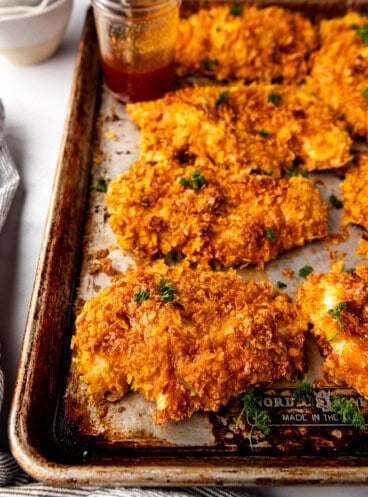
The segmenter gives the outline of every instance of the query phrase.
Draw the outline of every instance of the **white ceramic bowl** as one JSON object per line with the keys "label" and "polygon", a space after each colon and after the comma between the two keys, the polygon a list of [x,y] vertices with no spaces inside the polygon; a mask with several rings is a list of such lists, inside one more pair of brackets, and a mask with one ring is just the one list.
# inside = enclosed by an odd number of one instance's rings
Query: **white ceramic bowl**
{"label": "white ceramic bowl", "polygon": [[73,0],[56,0],[48,6],[40,10],[35,8],[23,13],[17,14],[4,14],[0,15],[0,54],[13,63],[22,65],[39,63],[50,57],[56,50],[60,44],[69,20],[72,8]]}

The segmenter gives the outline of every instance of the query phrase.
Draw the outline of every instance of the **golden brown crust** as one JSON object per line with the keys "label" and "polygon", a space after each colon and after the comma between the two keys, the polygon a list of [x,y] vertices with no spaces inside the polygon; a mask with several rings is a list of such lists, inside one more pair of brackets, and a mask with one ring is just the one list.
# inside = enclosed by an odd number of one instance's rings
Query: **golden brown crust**
{"label": "golden brown crust", "polygon": [[300,168],[308,171],[341,167],[351,159],[350,150],[352,142],[344,123],[340,122],[328,106],[294,86],[270,85],[255,84],[248,86],[240,85],[224,86],[189,87],[167,94],[163,99],[127,105],[127,109],[131,118],[141,129],[140,151],[142,160],[155,162],[171,159],[198,164],[204,159],[208,159],[220,167],[236,167],[244,169],[249,172],[255,170],[278,176],[288,171],[295,162],[300,163]]}
{"label": "golden brown crust", "polygon": [[213,76],[220,81],[226,79],[242,79],[248,82],[253,81],[271,82],[282,79],[284,83],[299,82],[304,78],[307,68],[306,60],[309,53],[316,45],[316,34],[309,20],[304,19],[299,13],[293,13],[276,6],[260,9],[254,6],[247,6],[237,15],[232,15],[235,9],[228,6],[215,6],[208,10],[203,9],[180,22],[178,40],[176,52],[177,74],[181,76],[196,73]]}
{"label": "golden brown crust", "polygon": [[[128,271],[120,280],[87,302],[76,322],[76,333],[72,342],[73,360],[83,381],[87,383],[90,395],[94,402],[98,399],[119,399],[129,388],[141,392],[145,398],[156,402],[155,421],[161,424],[169,418],[179,420],[188,417],[196,410],[215,411],[249,387],[266,384],[280,378],[289,378],[303,368],[303,348],[305,323],[298,319],[294,306],[286,295],[273,293],[272,285],[267,282],[244,282],[233,272],[194,271],[183,266],[173,268],[158,263],[148,268]],[[174,290],[172,302],[165,302],[159,291],[161,281],[167,281]],[[142,303],[135,302],[135,295],[143,290],[150,294]]]}
{"label": "golden brown crust", "polygon": [[[326,236],[328,207],[311,181],[301,176],[286,179],[274,178],[218,168],[209,164],[198,169],[193,166],[181,166],[175,162],[168,162],[152,165],[140,162],[135,163],[128,172],[111,181],[106,197],[106,203],[109,215],[109,222],[121,245],[126,250],[131,250],[138,257],[152,258],[174,252],[180,257],[185,256],[190,263],[208,264],[218,267],[234,267],[252,264],[261,267],[282,252]],[[197,173],[204,179],[204,184],[196,190],[190,183]]]}
{"label": "golden brown crust", "polygon": [[[316,94],[329,105],[347,122],[353,134],[357,136],[368,137],[368,87],[368,47],[364,40],[363,34],[360,30],[368,25],[366,17],[361,16],[357,13],[352,12],[342,18],[322,21],[320,26],[321,36],[321,48],[310,57],[311,73],[307,80],[306,89]],[[368,30],[366,36],[368,42]]]}
{"label": "golden brown crust", "polygon": [[357,390],[362,395],[368,398],[368,267],[360,266],[353,273],[339,272],[332,272],[324,274],[312,273],[298,290],[298,298],[301,311],[306,319],[313,325],[312,333],[317,337],[325,358],[324,369],[331,379],[338,383],[341,382]]}
{"label": "golden brown crust", "polygon": [[344,208],[344,213],[343,220],[345,224],[356,224],[361,226],[368,230],[368,153],[363,153],[358,158],[357,165],[350,168],[346,174],[344,181],[341,184],[342,196]]}

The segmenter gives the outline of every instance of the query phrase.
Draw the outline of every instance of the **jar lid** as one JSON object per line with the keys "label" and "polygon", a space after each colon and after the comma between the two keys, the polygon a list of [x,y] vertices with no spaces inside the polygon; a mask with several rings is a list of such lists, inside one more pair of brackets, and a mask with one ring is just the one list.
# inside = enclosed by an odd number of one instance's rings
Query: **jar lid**
{"label": "jar lid", "polygon": [[109,11],[109,12],[117,15],[121,14],[127,16],[134,13],[152,13],[161,9],[166,6],[171,6],[180,4],[180,0],[92,0],[92,3],[97,7]]}

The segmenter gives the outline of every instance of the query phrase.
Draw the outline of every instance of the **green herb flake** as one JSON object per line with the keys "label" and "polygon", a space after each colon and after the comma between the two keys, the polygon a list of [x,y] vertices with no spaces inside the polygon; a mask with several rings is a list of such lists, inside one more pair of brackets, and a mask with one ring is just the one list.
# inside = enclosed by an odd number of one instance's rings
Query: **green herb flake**
{"label": "green herb flake", "polygon": [[362,40],[364,45],[368,45],[368,24],[366,24],[362,26],[362,28],[356,30],[357,35],[361,37]]}
{"label": "green herb flake", "polygon": [[187,188],[191,186],[191,184],[189,180],[185,178],[180,178],[179,180],[179,184],[184,187]]}
{"label": "green herb flake", "polygon": [[180,178],[179,180],[179,184],[185,188],[190,188],[191,186],[190,180],[189,180],[186,178]]}
{"label": "green herb flake", "polygon": [[281,281],[277,281],[277,288],[281,289],[285,289],[287,286],[287,284]]}
{"label": "green herb flake", "polygon": [[269,228],[266,228],[265,237],[269,239],[272,243],[276,242],[276,237],[273,229]]}
{"label": "green herb flake", "polygon": [[178,261],[178,254],[174,251],[170,251],[166,254],[166,258],[169,262],[173,262],[173,263]]}
{"label": "green herb flake", "polygon": [[340,396],[334,396],[331,401],[330,410],[340,416],[341,420],[344,424],[350,424],[360,430],[365,430],[368,428],[366,424],[365,419],[358,405],[355,400]]}
{"label": "green herb flake", "polygon": [[300,277],[305,278],[311,273],[313,272],[313,267],[309,265],[306,265],[299,269],[298,273]]}
{"label": "green herb flake", "polygon": [[267,101],[275,105],[279,104],[281,100],[281,95],[279,93],[275,92],[274,92],[268,95]]}
{"label": "green herb flake", "polygon": [[337,209],[342,209],[343,207],[343,202],[333,194],[332,193],[329,197],[329,201],[334,208]]}
{"label": "green herb flake", "polygon": [[306,382],[302,382],[298,383],[293,391],[292,396],[296,402],[310,402],[310,401],[312,397],[312,385]]}
{"label": "green herb flake", "polygon": [[309,172],[305,170],[300,170],[297,165],[293,164],[286,170],[286,176],[289,177],[295,177],[299,175],[300,175],[303,177],[308,178],[309,176]]}
{"label": "green herb flake", "polygon": [[269,138],[270,134],[269,132],[263,129],[260,129],[259,133],[261,137],[265,138]]}
{"label": "green herb flake", "polygon": [[232,5],[229,10],[229,14],[233,16],[239,16],[243,14],[244,10],[244,5],[239,5],[240,4],[236,5]]}
{"label": "green herb flake", "polygon": [[198,190],[206,183],[206,181],[203,175],[197,170],[195,170],[192,175],[192,177],[191,181],[193,189],[197,191]]}
{"label": "green herb flake", "polygon": [[191,187],[196,191],[198,191],[206,182],[205,177],[197,170],[195,170],[192,175],[191,179],[182,178],[179,180],[179,184],[186,188]]}
{"label": "green herb flake", "polygon": [[328,312],[333,318],[340,320],[341,318],[341,312],[346,309],[347,309],[347,303],[345,302],[341,302],[333,309],[329,309]]}
{"label": "green herb flake", "polygon": [[224,103],[228,98],[230,94],[230,92],[228,91],[224,91],[220,93],[215,103],[216,106],[218,106]]}
{"label": "green herb flake", "polygon": [[95,189],[96,191],[106,193],[107,191],[107,183],[104,177],[100,176],[99,176],[96,181]]}
{"label": "green herb flake", "polygon": [[367,87],[362,90],[362,94],[364,97],[368,97],[368,87]]}
{"label": "green herb flake", "polygon": [[328,314],[333,318],[337,320],[339,327],[336,333],[334,333],[331,337],[327,338],[326,337],[326,342],[330,342],[334,340],[341,332],[344,328],[344,324],[341,319],[341,314],[343,310],[347,309],[347,303],[345,302],[340,302],[335,308],[331,309],[328,310]]}
{"label": "green herb flake", "polygon": [[220,66],[219,65],[219,60],[215,58],[215,59],[206,58],[201,61],[201,63],[202,67],[206,70],[210,70],[214,67]]}
{"label": "green herb flake", "polygon": [[299,175],[299,168],[297,166],[293,164],[287,169],[286,174],[287,177],[294,177]]}
{"label": "green herb flake", "polygon": [[240,398],[242,404],[242,408],[237,420],[237,424],[239,423],[242,416],[246,415],[250,430],[247,436],[250,446],[250,447],[253,452],[253,444],[252,442],[254,430],[258,430],[262,431],[266,435],[270,434],[271,428],[270,426],[272,421],[267,412],[259,408],[255,391],[254,389],[250,389],[243,394]]}
{"label": "green herb flake", "polygon": [[348,274],[350,274],[354,273],[356,268],[355,267],[352,267],[344,269],[344,272]]}
{"label": "green herb flake", "polygon": [[164,303],[168,303],[173,301],[175,292],[178,291],[171,284],[171,280],[169,279],[164,279],[159,282],[159,288],[158,286],[157,294],[163,299]]}
{"label": "green herb flake", "polygon": [[135,292],[134,295],[134,302],[140,304],[144,301],[148,299],[150,296],[150,292],[145,290],[140,290],[142,291]]}

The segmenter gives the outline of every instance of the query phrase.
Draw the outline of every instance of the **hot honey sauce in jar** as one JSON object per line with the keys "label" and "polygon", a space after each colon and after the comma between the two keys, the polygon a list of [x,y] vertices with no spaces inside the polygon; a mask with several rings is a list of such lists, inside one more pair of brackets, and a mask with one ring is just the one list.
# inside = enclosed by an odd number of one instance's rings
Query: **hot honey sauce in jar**
{"label": "hot honey sauce in jar", "polygon": [[156,99],[171,89],[174,77],[174,53],[178,29],[180,0],[93,0],[93,4],[103,68],[104,79],[106,86],[115,97],[124,103]]}
{"label": "hot honey sauce in jar", "polygon": [[103,67],[105,83],[112,93],[120,100],[124,102],[135,102],[147,100],[152,100],[161,96],[172,87],[174,72],[174,65],[171,61],[167,66],[148,72],[125,72],[118,68],[114,67],[110,61],[103,61]]}

